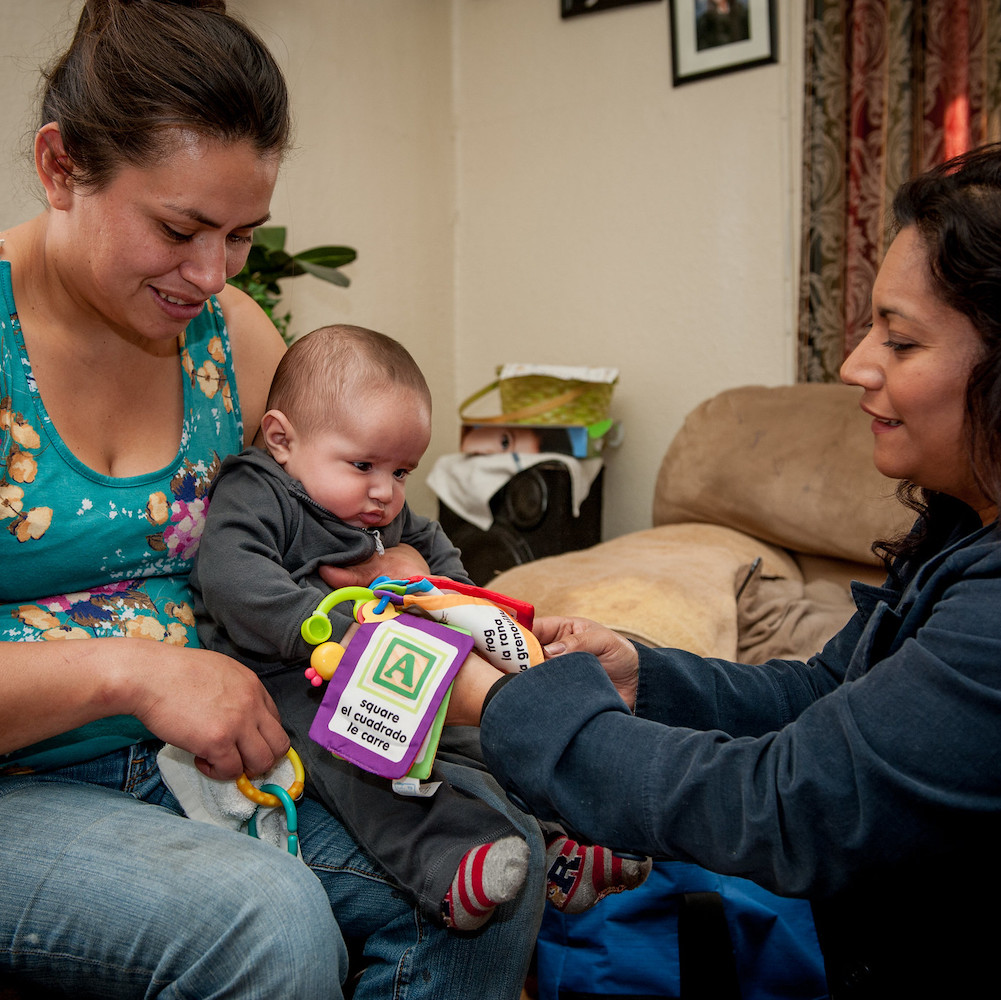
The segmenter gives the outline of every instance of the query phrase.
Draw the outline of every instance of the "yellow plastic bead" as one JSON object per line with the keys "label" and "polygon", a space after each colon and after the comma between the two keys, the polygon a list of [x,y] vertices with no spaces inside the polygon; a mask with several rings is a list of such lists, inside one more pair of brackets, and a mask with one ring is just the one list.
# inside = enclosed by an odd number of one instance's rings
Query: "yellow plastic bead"
{"label": "yellow plastic bead", "polygon": [[310,657],[310,666],[325,682],[330,680],[344,654],[344,647],[335,642],[325,642],[314,649]]}

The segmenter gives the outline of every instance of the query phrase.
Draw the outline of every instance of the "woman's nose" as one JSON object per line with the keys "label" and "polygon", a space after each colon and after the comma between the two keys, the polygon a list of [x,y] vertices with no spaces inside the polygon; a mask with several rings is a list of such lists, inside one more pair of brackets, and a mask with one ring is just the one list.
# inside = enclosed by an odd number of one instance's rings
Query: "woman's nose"
{"label": "woman's nose", "polygon": [[880,369],[873,352],[874,340],[874,335],[871,329],[846,358],[840,369],[840,377],[843,382],[849,385],[855,385],[870,388],[881,379]]}
{"label": "woman's nose", "polygon": [[227,278],[227,265],[226,246],[221,242],[210,239],[196,239],[189,247],[189,253],[179,270],[184,279],[194,285],[206,295],[218,294],[224,288]]}

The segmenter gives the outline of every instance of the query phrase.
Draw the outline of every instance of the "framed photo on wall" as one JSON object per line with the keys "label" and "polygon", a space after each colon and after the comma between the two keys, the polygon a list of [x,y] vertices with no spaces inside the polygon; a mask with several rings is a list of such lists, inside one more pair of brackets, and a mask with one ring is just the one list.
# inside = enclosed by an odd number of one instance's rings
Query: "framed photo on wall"
{"label": "framed photo on wall", "polygon": [[576,16],[644,2],[658,2],[658,0],[560,0],[561,8],[561,17],[565,19]]}
{"label": "framed photo on wall", "polygon": [[675,86],[692,81],[777,61],[776,0],[670,0],[673,82]]}

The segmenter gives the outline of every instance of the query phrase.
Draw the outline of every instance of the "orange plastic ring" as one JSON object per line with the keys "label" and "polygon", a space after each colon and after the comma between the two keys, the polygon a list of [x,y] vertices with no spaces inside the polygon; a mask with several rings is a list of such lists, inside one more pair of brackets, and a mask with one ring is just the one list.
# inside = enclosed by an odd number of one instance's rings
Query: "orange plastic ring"
{"label": "orange plastic ring", "polygon": [[376,614],[375,610],[383,599],[379,598],[365,602],[356,602],[355,613],[356,621],[363,624],[375,623],[388,620],[392,620],[399,616],[400,612],[392,603],[388,603],[382,613]]}
{"label": "orange plastic ring", "polygon": [[[259,805],[273,808],[283,806],[282,801],[276,796],[262,791],[252,784],[244,773],[236,781],[236,785],[243,795]],[[287,792],[291,799],[296,800],[301,796],[304,788],[305,773],[301,760],[296,752],[291,747],[286,754],[293,767],[294,780],[287,790]]]}

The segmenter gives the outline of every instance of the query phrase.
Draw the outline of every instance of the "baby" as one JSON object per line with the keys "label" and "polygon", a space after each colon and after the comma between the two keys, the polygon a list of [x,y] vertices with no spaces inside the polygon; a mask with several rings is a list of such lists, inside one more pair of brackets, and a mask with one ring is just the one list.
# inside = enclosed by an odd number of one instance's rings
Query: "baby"
{"label": "baby", "polygon": [[[319,566],[353,566],[402,543],[412,546],[425,559],[432,575],[470,584],[457,551],[436,522],[413,514],[405,502],[406,481],[430,444],[431,396],[422,372],[404,347],[388,336],[359,327],[340,325],[321,328],[294,342],[277,368],[260,430],[263,445],[226,459],[212,488],[206,523],[192,577],[201,642],[254,668],[268,688],[308,775],[307,791],[335,813],[356,840],[414,898],[432,921],[460,930],[474,930],[521,890],[528,865],[528,847],[516,828],[498,810],[444,782],[430,797],[407,797],[395,794],[388,779],[376,777],[329,753],[307,736],[321,694],[302,677],[312,649],[301,636],[300,627],[331,588],[320,579]],[[641,884],[650,864],[614,857],[605,848],[578,845],[554,828],[547,835],[548,899],[565,911],[578,912],[608,893]],[[353,621],[348,605],[330,612],[334,640],[340,640]],[[478,768],[483,765],[449,744],[448,729],[440,748]]]}

